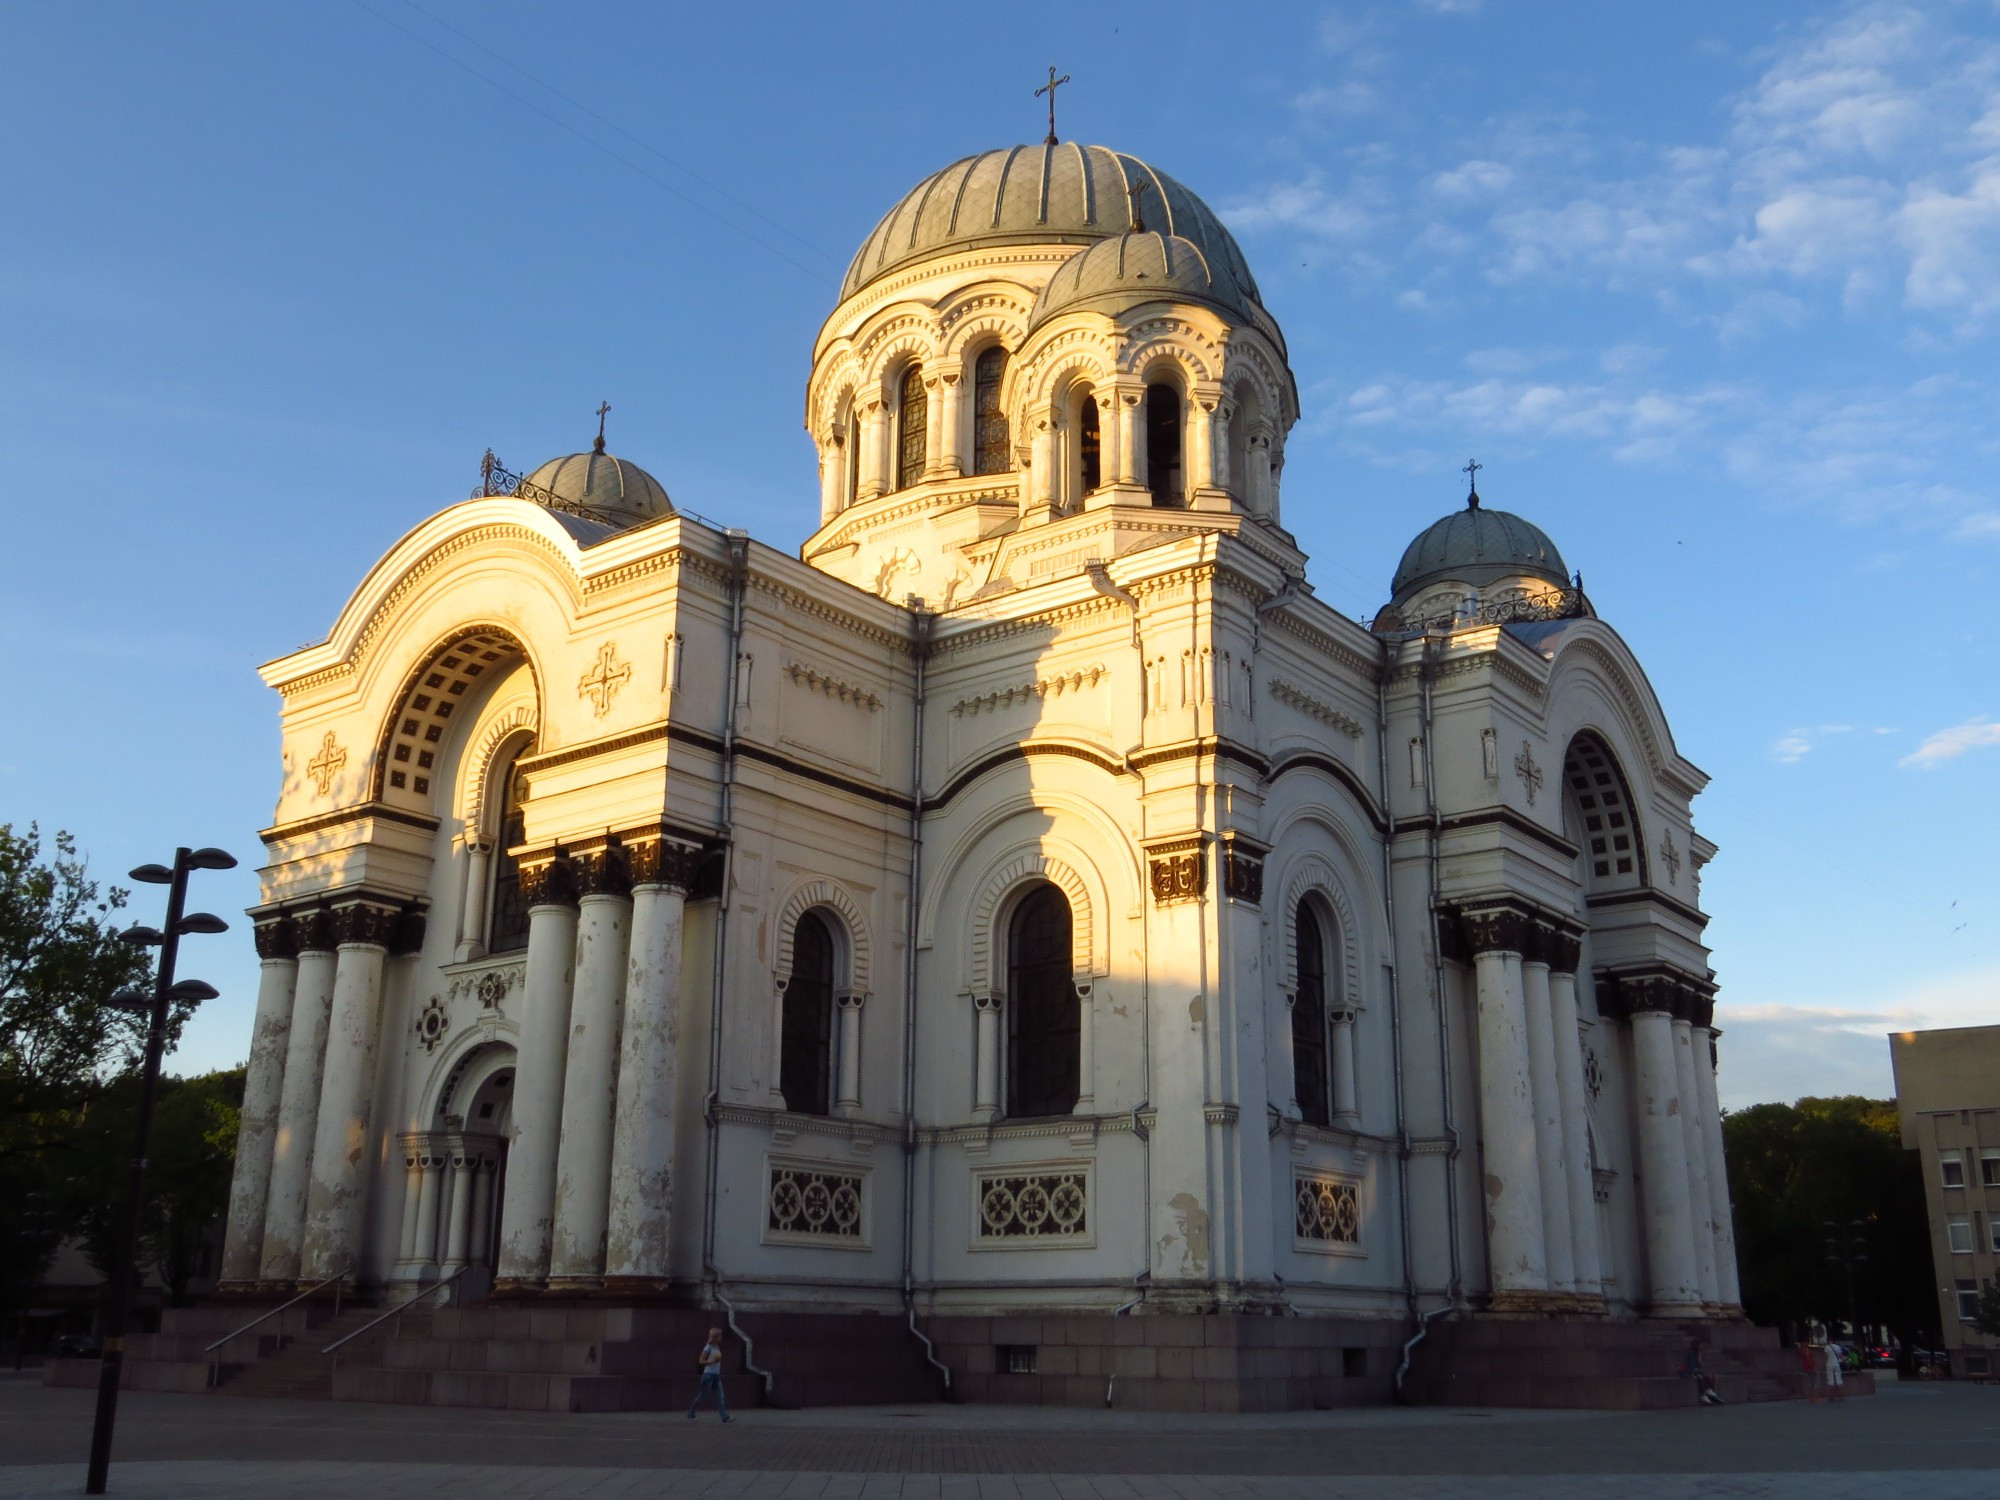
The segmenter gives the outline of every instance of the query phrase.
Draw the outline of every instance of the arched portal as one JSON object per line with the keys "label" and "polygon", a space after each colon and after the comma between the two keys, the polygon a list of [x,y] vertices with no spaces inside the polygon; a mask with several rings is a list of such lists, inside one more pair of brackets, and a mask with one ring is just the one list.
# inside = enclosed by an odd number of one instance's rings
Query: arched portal
{"label": "arched portal", "polygon": [[440,804],[442,758],[446,739],[457,726],[468,719],[483,690],[525,659],[526,653],[514,636],[496,625],[472,625],[454,633],[425,656],[408,677],[384,726],[374,770],[373,798],[389,806],[424,813],[436,813]]}

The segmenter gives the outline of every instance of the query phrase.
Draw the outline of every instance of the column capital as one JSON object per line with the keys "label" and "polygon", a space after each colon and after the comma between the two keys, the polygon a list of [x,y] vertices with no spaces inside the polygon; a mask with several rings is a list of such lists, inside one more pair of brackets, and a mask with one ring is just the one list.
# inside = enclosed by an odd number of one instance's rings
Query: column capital
{"label": "column capital", "polygon": [[867,992],[849,990],[838,993],[835,997],[835,1004],[839,1010],[861,1011],[872,996]]}
{"label": "column capital", "polygon": [[254,927],[256,951],[263,961],[295,961],[299,951],[299,934],[295,923],[289,913],[281,913],[257,920]]}
{"label": "column capital", "polygon": [[1628,1020],[1636,1014],[1661,1013],[1675,1019],[1707,1027],[1712,1022],[1714,984],[1668,965],[1652,965],[1642,968],[1621,970],[1601,969],[1594,972],[1600,1013],[1611,1018]]}
{"label": "column capital", "polygon": [[523,857],[520,870],[520,889],[526,905],[531,908],[544,905],[575,906],[579,898],[579,880],[575,863],[561,846],[556,846],[551,852]]}
{"label": "column capital", "polygon": [[341,946],[369,946],[387,950],[396,942],[405,912],[401,904],[392,904],[376,897],[364,897],[343,902],[334,908],[333,922],[337,943]]}
{"label": "column capital", "polygon": [[1265,851],[1260,845],[1233,837],[1225,837],[1222,844],[1222,872],[1225,897],[1255,905],[1261,904],[1263,892]]}
{"label": "column capital", "polygon": [[972,996],[975,1012],[999,1014],[1004,1008],[1004,997],[1000,992],[996,991],[981,995]]}
{"label": "column capital", "polygon": [[698,846],[660,836],[628,844],[630,881],[633,886],[658,885],[675,889],[685,894],[692,890],[704,851]]}
{"label": "column capital", "polygon": [[1491,952],[1525,953],[1534,925],[1523,914],[1509,907],[1479,911],[1465,911],[1458,915],[1465,948],[1475,956]]}
{"label": "column capital", "polygon": [[338,947],[339,939],[333,911],[330,907],[322,905],[302,910],[294,911],[291,916],[297,949],[300,953],[314,952],[331,953]]}
{"label": "column capital", "polygon": [[579,897],[608,896],[629,898],[632,883],[627,852],[622,844],[612,840],[599,850],[575,856],[574,863]]}
{"label": "column capital", "polygon": [[1558,930],[1552,930],[1548,940],[1548,962],[1552,973],[1574,976],[1579,964],[1581,953],[1581,939],[1576,935]]}

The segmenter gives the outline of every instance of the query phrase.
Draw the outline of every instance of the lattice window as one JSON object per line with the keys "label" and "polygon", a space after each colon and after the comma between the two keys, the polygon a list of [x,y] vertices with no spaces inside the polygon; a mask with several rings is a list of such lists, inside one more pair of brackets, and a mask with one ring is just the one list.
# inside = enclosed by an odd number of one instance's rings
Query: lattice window
{"label": "lattice window", "polygon": [[974,474],[981,475],[1005,473],[1012,469],[1009,422],[1000,400],[1008,356],[1004,349],[994,346],[982,351],[975,364],[974,401]]}
{"label": "lattice window", "polygon": [[766,1231],[772,1236],[799,1237],[856,1245],[863,1243],[862,1196],[864,1179],[859,1175],[773,1164],[770,1168]]}
{"label": "lattice window", "polygon": [[978,1239],[983,1242],[1010,1241],[1048,1242],[1086,1240],[1090,1234],[1088,1174],[1081,1170],[1025,1174],[984,1175],[977,1179]]}
{"label": "lattice window", "polygon": [[1358,1184],[1341,1178],[1302,1174],[1295,1177],[1295,1236],[1299,1243],[1314,1248],[1360,1246]]}
{"label": "lattice window", "polygon": [[925,472],[927,447],[927,397],[920,369],[913,364],[905,371],[900,384],[898,410],[897,489],[905,489],[919,482]]}

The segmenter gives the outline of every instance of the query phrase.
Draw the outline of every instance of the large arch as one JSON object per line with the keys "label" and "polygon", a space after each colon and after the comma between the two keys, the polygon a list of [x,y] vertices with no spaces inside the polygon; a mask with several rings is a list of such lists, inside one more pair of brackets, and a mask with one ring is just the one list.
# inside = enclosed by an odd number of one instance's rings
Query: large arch
{"label": "large arch", "polygon": [[444,804],[440,772],[444,749],[469,704],[476,703],[486,689],[522,662],[535,670],[527,648],[510,627],[489,621],[460,626],[422,655],[406,676],[382,721],[372,770],[371,799],[385,805],[429,814]]}

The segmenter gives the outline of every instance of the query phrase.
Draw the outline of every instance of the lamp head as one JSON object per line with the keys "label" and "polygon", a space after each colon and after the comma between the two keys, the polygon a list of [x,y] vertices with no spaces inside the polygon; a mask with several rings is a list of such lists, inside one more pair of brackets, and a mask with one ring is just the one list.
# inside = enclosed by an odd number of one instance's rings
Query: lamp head
{"label": "lamp head", "polygon": [[168,992],[171,999],[182,1002],[195,1003],[218,998],[220,992],[205,981],[190,979],[176,982]]}
{"label": "lamp head", "polygon": [[236,859],[225,851],[211,846],[192,851],[186,858],[187,867],[191,869],[222,870],[233,868],[237,865]]}
{"label": "lamp head", "polygon": [[129,872],[129,878],[138,882],[152,884],[171,884],[173,877],[172,869],[157,863],[150,863],[137,867]]}
{"label": "lamp head", "polygon": [[228,932],[228,924],[222,919],[210,913],[201,912],[186,915],[178,925],[178,931],[183,934],[199,934],[210,935]]}
{"label": "lamp head", "polygon": [[156,928],[143,925],[135,925],[119,934],[120,940],[130,945],[139,947],[158,946],[164,942],[164,935]]}
{"label": "lamp head", "polygon": [[144,1014],[150,1010],[154,999],[150,992],[135,986],[128,986],[120,989],[111,996],[108,1003],[115,1008],[135,1014]]}

